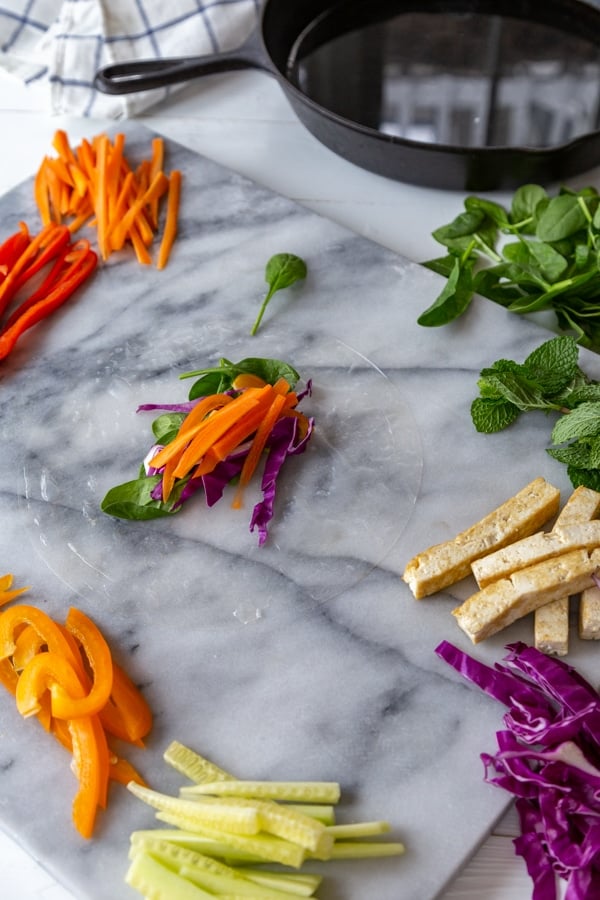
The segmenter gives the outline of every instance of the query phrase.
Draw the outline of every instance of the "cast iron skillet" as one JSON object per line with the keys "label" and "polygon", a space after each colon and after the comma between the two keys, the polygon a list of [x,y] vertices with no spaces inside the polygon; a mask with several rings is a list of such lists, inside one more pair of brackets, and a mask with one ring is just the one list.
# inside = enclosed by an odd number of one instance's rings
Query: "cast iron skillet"
{"label": "cast iron skillet", "polygon": [[[95,86],[104,93],[123,94],[161,87],[211,73],[248,68],[260,69],[276,77],[299,119],[318,140],[339,155],[361,167],[393,179],[436,188],[476,191],[514,188],[527,182],[553,184],[600,164],[600,22],[600,10],[577,0],[382,0],[265,0],[256,30],[238,49],[214,55],[135,61],[108,66],[97,73]],[[543,35],[536,45],[548,47],[546,28],[552,29],[551,39],[580,41],[588,61],[571,75],[571,95],[561,104],[558,87],[553,98],[552,73],[556,60],[536,57],[536,46],[514,65],[511,74],[517,83],[522,71],[536,73],[537,83],[512,92],[518,94],[529,89],[533,106],[544,91],[562,114],[578,104],[585,92],[594,92],[586,123],[577,133],[559,133],[549,142],[536,144],[535,137],[513,144],[502,137],[478,143],[453,137],[451,130],[423,140],[419,135],[419,110],[408,134],[383,132],[378,120],[346,112],[343,101],[346,91],[369,94],[363,104],[371,109],[390,88],[409,97],[410,106],[417,108],[416,93],[426,89],[416,84],[414,75],[432,62],[419,54],[442,54],[434,74],[432,103],[439,105],[448,85],[444,66],[451,66],[453,85],[486,84],[488,131],[495,129],[506,113],[498,96],[500,87],[498,51],[503,39],[506,54],[538,29]],[[376,58],[379,74],[392,70],[392,82],[366,77],[372,38],[380,49],[391,44],[392,28],[416,15],[413,30],[395,37],[402,60]],[[336,46],[336,40],[345,41],[353,55],[340,72],[340,57],[318,58],[309,74],[320,90],[307,90],[298,68],[311,53]],[[460,99],[454,99],[446,120],[459,120],[465,111]],[[578,48],[557,66],[563,70],[579,63],[582,56]],[[527,128],[549,113],[534,109],[529,115]],[[506,48],[506,27],[516,28]],[[481,118],[478,112],[468,127]]]}

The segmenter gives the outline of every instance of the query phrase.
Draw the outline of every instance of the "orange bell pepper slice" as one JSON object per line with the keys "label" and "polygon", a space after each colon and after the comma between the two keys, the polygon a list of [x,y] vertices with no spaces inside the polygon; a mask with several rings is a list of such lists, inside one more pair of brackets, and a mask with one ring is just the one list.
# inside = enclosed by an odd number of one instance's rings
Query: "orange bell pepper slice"
{"label": "orange bell pepper slice", "polygon": [[109,771],[109,753],[104,732],[98,724],[97,716],[85,716],[69,720],[69,730],[71,734],[74,769],[79,783],[78,790],[73,801],[72,813],[75,826],[80,834],[87,839],[92,837],[98,808],[106,805],[108,771]]}
{"label": "orange bell pepper slice", "polygon": [[91,689],[83,696],[77,696],[71,693],[68,688],[64,689],[59,682],[52,691],[52,712],[55,717],[66,719],[96,714],[107,703],[111,693],[113,682],[113,668],[111,651],[100,630],[90,618],[78,609],[70,608],[66,620],[66,629],[73,635],[83,651],[93,675]]}
{"label": "orange bell pepper slice", "polygon": [[18,596],[30,589],[26,586],[21,588],[11,590],[13,579],[13,574],[7,574],[0,577],[0,607],[6,605]]}
{"label": "orange bell pepper slice", "polygon": [[62,632],[61,627],[48,615],[38,608],[25,604],[21,604],[9,608],[0,613],[0,659],[10,658],[16,649],[16,639],[22,626],[31,625],[37,632],[49,650],[63,656],[76,668],[80,663],[73,651],[70,643]]}
{"label": "orange bell pepper slice", "polygon": [[42,709],[42,699],[45,693],[49,691],[51,695],[53,704],[56,692],[59,687],[72,699],[85,698],[86,691],[73,666],[65,657],[55,652],[45,651],[37,654],[29,661],[19,676],[16,688],[16,700],[17,708],[22,716],[27,717],[37,714]]}
{"label": "orange bell pepper slice", "polygon": [[143,746],[143,738],[147,736],[151,728],[153,719],[150,707],[141,693],[123,669],[113,662],[113,683],[110,700],[99,712],[100,719],[106,731],[118,738],[141,747]]}

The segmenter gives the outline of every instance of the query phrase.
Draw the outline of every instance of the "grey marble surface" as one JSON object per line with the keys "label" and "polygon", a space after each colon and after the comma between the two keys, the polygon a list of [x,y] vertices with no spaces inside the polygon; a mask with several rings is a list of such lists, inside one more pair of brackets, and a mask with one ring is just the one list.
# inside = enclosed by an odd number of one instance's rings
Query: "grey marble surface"
{"label": "grey marble surface", "polygon": [[[482,300],[455,326],[429,331],[416,325],[417,314],[437,295],[442,281],[426,270],[170,142],[167,165],[183,169],[184,183],[180,236],[165,272],[141,267],[130,257],[112,258],[73,303],[28,336],[0,370],[2,459],[0,463],[1,568],[33,588],[26,598],[59,618],[77,604],[99,622],[119,659],[142,686],[156,716],[147,747],[129,755],[157,790],[176,790],[180,782],[162,761],[163,750],[176,737],[242,778],[337,779],[343,786],[342,820],[387,818],[408,852],[399,859],[317,866],[326,875],[321,900],[427,900],[438,895],[499,818],[509,798],[483,782],[479,752],[492,749],[502,710],[456,678],[432,651],[445,638],[489,661],[498,659],[509,639],[531,640],[531,623],[523,622],[473,651],[449,612],[474,587],[470,582],[418,603],[399,577],[412,554],[461,530],[540,474],[569,494],[565,473],[545,452],[549,424],[541,414],[494,438],[475,434],[468,415],[480,368],[503,356],[521,359],[549,333]],[[151,442],[150,415],[134,413],[139,403],[184,400],[189,386],[178,374],[216,362],[222,354],[234,360],[251,355],[285,358],[315,385],[309,402],[318,428],[308,452],[289,465],[268,542],[262,549],[248,529],[251,501],[240,511],[193,502],[177,517],[152,523],[119,522],[100,513],[99,503],[108,487],[132,477]],[[81,900],[122,900],[135,894],[123,884],[130,831],[153,826],[153,813],[117,786],[92,842],[80,841],[69,821],[75,782],[65,752],[34,723],[20,720],[10,696],[0,697],[0,824]],[[264,290],[263,267],[272,252],[299,253],[309,265],[307,281],[274,299],[256,338],[248,335]],[[3,231],[35,217],[29,181],[1,199]],[[596,647],[574,644],[572,658],[589,677],[598,681]],[[150,133],[127,126],[129,150],[147,152]],[[600,378],[599,359],[582,351],[582,365]]]}

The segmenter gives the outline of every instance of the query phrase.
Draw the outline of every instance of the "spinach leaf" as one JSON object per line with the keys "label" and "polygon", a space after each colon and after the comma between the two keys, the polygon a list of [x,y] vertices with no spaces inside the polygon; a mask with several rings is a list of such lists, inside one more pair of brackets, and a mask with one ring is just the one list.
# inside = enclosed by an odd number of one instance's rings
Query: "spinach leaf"
{"label": "spinach leaf", "polygon": [[190,400],[220,392],[230,389],[237,376],[243,374],[253,374],[270,384],[275,384],[280,378],[284,378],[293,389],[301,377],[299,373],[287,363],[277,359],[250,357],[234,363],[222,357],[218,366],[184,373],[178,376],[182,379],[194,377],[198,379],[192,386],[188,395]]}
{"label": "spinach leaf", "polygon": [[152,422],[152,430],[157,442],[164,444],[170,442],[177,433],[182,423],[186,416],[186,413],[164,413]]}
{"label": "spinach leaf", "polygon": [[298,256],[288,253],[280,253],[273,256],[268,260],[265,271],[265,279],[270,287],[262,303],[257,317],[251,329],[251,335],[255,335],[259,327],[267,307],[275,293],[292,285],[296,282],[305,278],[307,274],[307,267],[305,262]]}
{"label": "spinach leaf", "polygon": [[583,210],[576,196],[571,194],[559,194],[550,201],[540,217],[536,229],[536,235],[540,240],[550,242],[561,240],[574,234],[586,226],[587,220]]}
{"label": "spinach leaf", "polygon": [[164,517],[172,514],[178,510],[173,508],[178,501],[181,489],[172,491],[167,503],[152,499],[151,492],[160,480],[162,476],[153,476],[149,477],[144,475],[135,480],[118,485],[109,490],[102,501],[101,506],[102,511],[114,517],[130,520],[143,521]]}
{"label": "spinach leaf", "polygon": [[514,226],[516,228],[523,233],[534,233],[535,229],[536,215],[539,204],[548,200],[548,196],[545,190],[542,186],[534,184],[526,184],[517,189],[512,199],[510,214],[510,219]]}
{"label": "spinach leaf", "polygon": [[468,257],[466,260],[456,257],[452,271],[442,292],[433,304],[418,317],[418,324],[426,326],[438,326],[446,324],[461,315],[469,305],[473,296],[473,285],[472,272],[474,261]]}
{"label": "spinach leaf", "polygon": [[[542,186],[528,183],[515,191],[508,209],[495,201],[470,195],[464,201],[464,210],[449,223],[432,232],[433,237],[448,248],[447,256],[425,262],[426,266],[446,278],[448,282],[437,299],[418,319],[419,325],[430,326],[446,324],[466,312],[473,294],[490,299],[512,312],[522,315],[548,310],[554,311],[558,328],[573,337],[580,344],[600,353],[600,195],[593,186],[578,191],[562,188],[556,196],[550,197]],[[511,235],[518,240],[500,240],[500,236]]]}

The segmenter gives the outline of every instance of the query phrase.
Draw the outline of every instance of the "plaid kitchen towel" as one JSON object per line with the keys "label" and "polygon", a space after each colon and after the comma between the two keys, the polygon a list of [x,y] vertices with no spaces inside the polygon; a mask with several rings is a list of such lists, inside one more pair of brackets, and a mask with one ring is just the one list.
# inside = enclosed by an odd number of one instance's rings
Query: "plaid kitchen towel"
{"label": "plaid kitchen towel", "polygon": [[257,21],[260,0],[0,0],[0,68],[27,83],[47,85],[50,113],[116,119],[135,115],[162,99],[175,87],[119,96],[102,94],[93,87],[95,72],[106,65],[135,59],[206,54],[235,48],[248,36]]}

